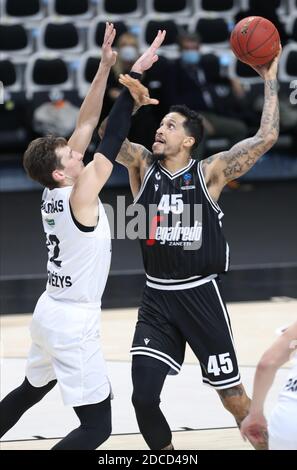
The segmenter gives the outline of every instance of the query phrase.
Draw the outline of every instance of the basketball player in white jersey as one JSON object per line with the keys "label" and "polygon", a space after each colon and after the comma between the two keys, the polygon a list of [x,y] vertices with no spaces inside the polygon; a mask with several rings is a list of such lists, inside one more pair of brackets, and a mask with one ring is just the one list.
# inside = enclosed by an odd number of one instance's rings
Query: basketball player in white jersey
{"label": "basketball player in white jersey", "polygon": [[[48,252],[48,281],[46,290],[39,299],[35,308],[31,325],[32,344],[27,363],[25,380],[22,385],[5,397],[0,404],[0,438],[19,420],[25,411],[43,398],[58,382],[65,406],[72,406],[82,424],[54,446],[54,450],[95,449],[110,436],[111,430],[110,384],[100,346],[99,320],[101,301],[109,270],[111,255],[111,237],[107,217],[98,195],[111,174],[113,163],[129,130],[134,101],[126,87],[113,106],[105,135],[96,151],[93,161],[84,167],[83,156],[99,118],[108,73],[117,58],[111,47],[115,34],[114,26],[107,23],[102,51],[102,58],[98,73],[81,108],[78,127],[68,142],[64,138],[51,136],[37,139],[30,144],[24,156],[24,166],[29,176],[45,186],[42,198],[41,211]],[[152,45],[135,63],[130,74],[138,78],[159,58],[155,53],[164,40],[165,31],[159,32]],[[147,90],[138,81],[133,90],[139,104],[158,104],[147,96]]]}
{"label": "basketball player in white jersey", "polygon": [[[199,163],[190,157],[192,152],[199,144],[202,136],[202,123],[198,114],[184,106],[173,106],[160,123],[151,152],[140,145],[126,140],[116,160],[128,168],[131,189],[137,203],[146,209],[146,236],[140,240],[146,275],[146,280],[131,350],[133,390],[132,401],[141,433],[150,449],[172,449],[172,432],[160,408],[160,396],[167,375],[179,373],[183,362],[187,342],[200,362],[203,382],[216,390],[225,408],[232,414],[239,425],[249,412],[250,401],[242,384],[234,346],[230,321],[220,286],[219,274],[228,270],[229,260],[229,249],[221,229],[223,213],[218,205],[218,201],[225,185],[230,181],[246,173],[277,141],[279,132],[279,119],[277,71],[281,50],[278,55],[271,63],[254,68],[264,80],[264,103],[260,126],[255,135],[234,145],[231,149],[212,156]],[[186,205],[192,212],[187,224],[181,227],[175,216],[183,214]],[[263,435],[261,441],[251,442],[258,449],[267,449],[267,436]],[[195,218],[194,209],[195,205],[202,207],[203,219]],[[183,249],[197,241],[202,243],[195,249]],[[152,206],[157,207],[158,211],[151,216],[148,209]]]}
{"label": "basketball player in white jersey", "polygon": [[[269,450],[297,450],[297,320],[286,329],[283,333],[264,354],[257,366],[254,382],[253,396],[249,414],[241,424],[241,432],[243,437],[251,438],[254,440],[259,440],[262,434],[268,430]],[[267,423],[264,414],[264,403],[267,395],[273,383],[277,370],[289,360],[292,353],[294,354],[292,368],[291,368],[286,381],[279,395],[277,403]]]}

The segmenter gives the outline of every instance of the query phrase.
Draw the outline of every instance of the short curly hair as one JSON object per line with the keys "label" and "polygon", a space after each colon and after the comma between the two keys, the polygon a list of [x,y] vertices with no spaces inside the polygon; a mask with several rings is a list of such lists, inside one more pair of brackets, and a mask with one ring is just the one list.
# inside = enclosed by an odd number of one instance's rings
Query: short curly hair
{"label": "short curly hair", "polygon": [[58,183],[52,178],[52,172],[56,169],[62,169],[64,168],[59,158],[56,153],[56,149],[67,145],[67,139],[50,135],[49,136],[38,138],[32,141],[25,152],[23,161],[23,165],[30,178],[38,182],[42,185],[51,189],[58,187]]}
{"label": "short curly hair", "polygon": [[174,105],[170,107],[169,112],[175,112],[180,114],[186,118],[183,125],[187,134],[195,139],[195,142],[192,147],[192,151],[196,149],[203,138],[204,130],[203,123],[203,119],[201,115],[195,111],[190,109],[185,105]]}

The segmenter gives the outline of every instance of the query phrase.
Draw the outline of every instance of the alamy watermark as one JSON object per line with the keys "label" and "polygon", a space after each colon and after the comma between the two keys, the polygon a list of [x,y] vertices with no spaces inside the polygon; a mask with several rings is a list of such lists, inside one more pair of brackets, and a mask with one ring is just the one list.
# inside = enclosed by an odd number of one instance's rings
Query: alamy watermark
{"label": "alamy watermark", "polygon": [[4,86],[2,81],[0,81],[0,104],[4,104]]}
{"label": "alamy watermark", "polygon": [[292,105],[296,105],[297,103],[297,80],[294,80],[290,82],[290,88],[293,88],[293,90],[290,95],[290,102]]}
{"label": "alamy watermark", "polygon": [[202,243],[202,204],[184,204],[181,200],[177,200],[176,205],[167,208],[163,207],[164,210],[160,211],[160,207],[155,204],[149,204],[147,209],[141,204],[131,204],[126,207],[126,200],[125,196],[117,196],[117,203],[115,208],[108,204],[104,204],[104,208],[108,219],[112,238],[120,239],[127,238],[131,240],[139,239],[144,241],[148,247],[157,244],[171,246],[178,246],[186,250],[196,250],[200,248]]}
{"label": "alamy watermark", "polygon": [[[140,204],[126,204],[126,200],[125,196],[117,196],[116,206],[114,207],[109,204],[104,204],[105,213],[108,220],[112,239],[122,239],[127,238],[131,240],[140,239],[146,246],[151,247],[155,245],[163,245],[179,247],[185,250],[198,250],[202,244],[202,215],[203,213],[201,204],[184,204],[180,195],[176,194],[170,199],[170,195],[163,195],[160,204],[149,204],[147,208]],[[41,207],[43,219],[51,228],[55,226],[55,221],[52,215],[56,212],[63,211],[63,202],[52,199],[51,201],[42,201]],[[54,238],[49,242],[53,245]],[[99,214],[99,218],[105,215]],[[107,234],[102,233],[103,238]],[[97,216],[96,212],[93,216]]]}

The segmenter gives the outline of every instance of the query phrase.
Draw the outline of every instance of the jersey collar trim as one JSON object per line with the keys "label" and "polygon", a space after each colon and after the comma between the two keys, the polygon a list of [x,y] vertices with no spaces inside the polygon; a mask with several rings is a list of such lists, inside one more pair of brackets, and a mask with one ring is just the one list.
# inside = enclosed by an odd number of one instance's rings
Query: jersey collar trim
{"label": "jersey collar trim", "polygon": [[159,169],[171,179],[178,177],[191,168],[195,162],[195,160],[191,159],[188,165],[174,173],[171,173],[170,171],[163,167],[161,163],[159,161],[158,164]]}

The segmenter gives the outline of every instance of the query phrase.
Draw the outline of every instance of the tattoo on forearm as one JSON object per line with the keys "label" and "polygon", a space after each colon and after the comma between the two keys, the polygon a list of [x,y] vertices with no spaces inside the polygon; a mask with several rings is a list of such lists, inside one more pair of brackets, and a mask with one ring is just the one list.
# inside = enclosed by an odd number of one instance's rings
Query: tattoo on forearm
{"label": "tattoo on forearm", "polygon": [[240,385],[238,385],[230,388],[219,390],[217,390],[221,399],[224,400],[224,399],[236,396],[243,396],[244,392],[243,387]]}
{"label": "tattoo on forearm", "polygon": [[133,162],[135,157],[134,156],[132,152],[131,145],[128,141],[124,141],[124,142],[122,145],[120,152],[118,156],[119,161],[127,163],[131,163]]}
{"label": "tattoo on forearm", "polygon": [[279,103],[277,102],[276,108],[275,108],[272,121],[272,128],[278,135],[279,131]]}
{"label": "tattoo on forearm", "polygon": [[152,154],[147,149],[140,145],[131,143],[127,138],[122,145],[121,149],[118,155],[116,160],[121,163],[127,166],[141,161],[145,161],[146,166],[150,166],[152,162]]}
{"label": "tattoo on forearm", "polygon": [[277,94],[278,90],[278,84],[277,80],[266,80],[265,83],[265,98],[262,116],[261,121],[260,131],[264,137],[270,134],[274,135],[278,138],[279,126],[279,106]]}
{"label": "tattoo on forearm", "polygon": [[266,85],[271,93],[271,96],[273,96],[277,95],[278,85],[277,80],[266,80],[265,83],[265,87]]}
{"label": "tattoo on forearm", "polygon": [[143,148],[141,155],[142,160],[146,160],[147,167],[148,166],[150,166],[152,164],[153,160],[152,153],[145,148]]}
{"label": "tattoo on forearm", "polygon": [[258,135],[253,138],[247,139],[234,147],[227,153],[227,157],[225,152],[222,153],[219,158],[224,161],[225,165],[223,171],[224,176],[228,181],[241,175],[248,171],[255,163],[261,155],[265,154],[266,148],[266,144],[264,139]]}
{"label": "tattoo on forearm", "polygon": [[[264,153],[269,150],[278,137],[279,131],[279,106],[277,94],[278,88],[277,80],[267,80],[265,83],[265,98],[261,121],[260,129],[254,137],[246,139],[233,146],[230,150],[211,157],[205,160],[204,164],[209,165],[215,160],[223,162],[217,167],[219,172],[217,176],[219,179],[219,174],[224,175],[224,182],[227,182],[242,175],[248,171]],[[212,176],[212,181],[215,181],[215,176]]]}

